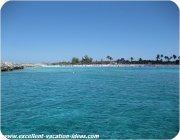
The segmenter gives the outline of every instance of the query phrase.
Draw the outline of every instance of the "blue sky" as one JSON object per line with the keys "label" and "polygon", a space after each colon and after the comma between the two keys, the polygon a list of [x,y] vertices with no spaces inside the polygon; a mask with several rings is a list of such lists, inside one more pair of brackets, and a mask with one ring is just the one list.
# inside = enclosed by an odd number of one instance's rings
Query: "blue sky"
{"label": "blue sky", "polygon": [[178,25],[179,11],[177,6],[172,2],[125,2],[55,2],[20,2],[9,2],[5,4],[1,10],[2,22],[2,61],[10,61],[20,63],[55,62],[64,60],[69,61],[74,56],[79,57],[80,58],[86,54],[98,60],[103,59],[108,55],[112,56],[114,59],[123,58],[129,59],[132,55],[136,59],[140,58],[147,59],[155,59],[156,54],[170,55],[174,54],[178,55]]}

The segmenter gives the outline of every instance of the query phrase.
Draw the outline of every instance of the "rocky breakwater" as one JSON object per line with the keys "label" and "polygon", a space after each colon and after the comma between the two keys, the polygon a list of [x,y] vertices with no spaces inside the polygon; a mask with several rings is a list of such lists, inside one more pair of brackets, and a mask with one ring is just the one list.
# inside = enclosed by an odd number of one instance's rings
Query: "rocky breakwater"
{"label": "rocky breakwater", "polygon": [[24,66],[19,64],[16,64],[8,62],[1,62],[1,71],[12,71],[13,70],[24,69]]}

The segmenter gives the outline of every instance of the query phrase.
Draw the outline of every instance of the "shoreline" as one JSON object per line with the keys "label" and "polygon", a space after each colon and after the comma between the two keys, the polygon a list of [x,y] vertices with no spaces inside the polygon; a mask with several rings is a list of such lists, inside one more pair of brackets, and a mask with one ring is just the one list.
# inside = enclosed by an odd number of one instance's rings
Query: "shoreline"
{"label": "shoreline", "polygon": [[2,64],[1,67],[1,72],[3,72],[17,70],[29,68],[39,68],[37,67],[46,68],[56,68],[69,67],[73,68],[74,66],[74,68],[79,67],[85,67],[83,68],[88,67],[179,67],[179,65],[175,64],[87,64],[71,65],[73,64],[69,65],[70,64],[66,65],[54,65],[38,64],[30,64],[32,65],[26,64],[14,64],[10,63],[12,64],[7,63],[9,64],[5,63],[7,64]]}
{"label": "shoreline", "polygon": [[165,64],[167,65],[163,64],[152,64],[154,65],[147,64],[91,64],[87,65],[87,64],[85,65],[46,65],[34,66],[37,67],[163,67],[163,66],[167,67],[165,66],[170,67],[179,67],[179,65]]}

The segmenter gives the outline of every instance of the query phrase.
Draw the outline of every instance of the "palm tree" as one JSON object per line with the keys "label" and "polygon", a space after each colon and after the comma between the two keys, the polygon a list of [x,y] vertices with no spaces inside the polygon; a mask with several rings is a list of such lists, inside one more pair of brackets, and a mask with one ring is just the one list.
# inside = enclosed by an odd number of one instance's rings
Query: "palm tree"
{"label": "palm tree", "polygon": [[107,59],[111,58],[109,57],[111,56],[106,56]]}
{"label": "palm tree", "polygon": [[173,56],[174,61],[177,57],[174,53]]}
{"label": "palm tree", "polygon": [[132,62],[134,58],[133,57],[129,58],[131,59],[131,63]]}
{"label": "palm tree", "polygon": [[110,57],[110,61],[114,60],[112,59],[114,58]]}
{"label": "palm tree", "polygon": [[111,64],[111,60],[112,60],[114,59],[110,56],[105,57],[110,61]]}
{"label": "palm tree", "polygon": [[161,62],[163,59],[164,55],[162,53],[161,56],[160,55],[161,58]]}
{"label": "palm tree", "polygon": [[172,56],[168,59],[171,60],[173,57]]}
{"label": "palm tree", "polygon": [[121,63],[125,61],[125,59],[123,58],[119,59],[117,59],[117,63],[120,63],[121,61]]}
{"label": "palm tree", "polygon": [[160,57],[159,53],[158,55],[157,53],[156,60],[158,61]]}
{"label": "palm tree", "polygon": [[169,57],[167,56],[163,57],[169,62]]}
{"label": "palm tree", "polygon": [[164,56],[164,59],[167,60],[167,56]]}

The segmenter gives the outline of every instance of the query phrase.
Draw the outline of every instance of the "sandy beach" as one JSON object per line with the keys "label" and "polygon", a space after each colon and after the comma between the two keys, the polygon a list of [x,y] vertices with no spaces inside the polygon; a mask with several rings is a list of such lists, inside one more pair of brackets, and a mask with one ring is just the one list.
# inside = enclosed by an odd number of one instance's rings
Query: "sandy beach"
{"label": "sandy beach", "polygon": [[103,64],[102,65],[100,64],[99,64],[95,65],[97,64],[83,65],[45,65],[41,64],[43,65],[37,65],[35,66],[46,67],[148,67],[146,66],[153,67],[161,67],[164,66],[162,67],[167,66],[173,67],[172,66],[178,67],[178,65],[155,65],[141,64],[105,64],[107,65]]}

